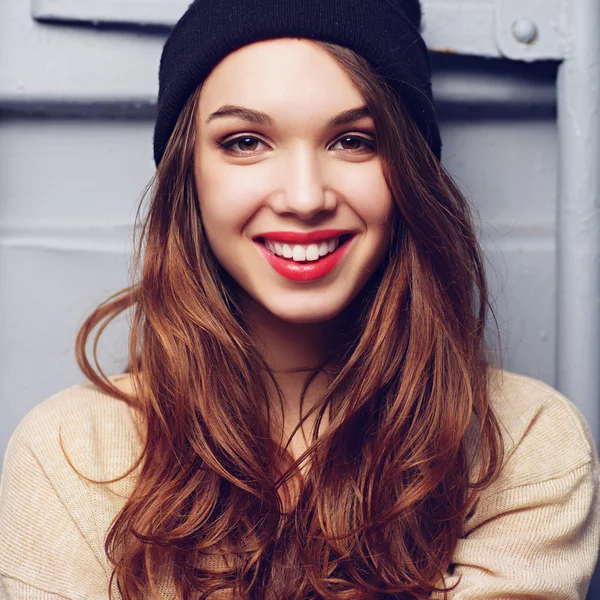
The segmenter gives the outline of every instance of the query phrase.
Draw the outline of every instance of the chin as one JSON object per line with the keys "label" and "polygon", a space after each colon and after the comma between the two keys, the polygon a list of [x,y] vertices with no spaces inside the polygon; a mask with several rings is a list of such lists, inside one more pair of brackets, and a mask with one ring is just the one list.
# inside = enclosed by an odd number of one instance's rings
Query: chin
{"label": "chin", "polygon": [[284,314],[273,312],[271,313],[281,320],[287,322],[287,323],[302,324],[321,323],[326,322],[334,318],[339,313],[330,315],[324,315],[320,313],[311,314],[313,313],[302,312],[295,314],[284,313]]}
{"label": "chin", "polygon": [[307,306],[305,302],[290,306],[291,305],[284,306],[278,303],[263,303],[258,300],[272,315],[283,321],[290,323],[304,324],[313,323],[321,323],[329,321],[340,315],[346,307],[348,303],[340,302],[327,307],[320,306],[316,307]]}

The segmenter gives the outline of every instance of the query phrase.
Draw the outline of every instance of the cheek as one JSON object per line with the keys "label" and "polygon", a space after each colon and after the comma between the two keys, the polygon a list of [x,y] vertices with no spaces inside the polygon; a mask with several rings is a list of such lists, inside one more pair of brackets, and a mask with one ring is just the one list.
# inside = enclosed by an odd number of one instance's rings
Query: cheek
{"label": "cheek", "polygon": [[386,182],[381,172],[375,172],[369,177],[362,176],[348,179],[347,184],[348,193],[346,197],[351,208],[362,220],[367,229],[387,227],[391,221],[394,209],[394,202]]}
{"label": "cheek", "polygon": [[240,233],[258,209],[264,192],[259,186],[260,182],[239,170],[233,169],[228,170],[218,165],[206,165],[196,177],[197,185],[196,190],[203,222],[209,239],[216,230],[226,235],[230,233]]}

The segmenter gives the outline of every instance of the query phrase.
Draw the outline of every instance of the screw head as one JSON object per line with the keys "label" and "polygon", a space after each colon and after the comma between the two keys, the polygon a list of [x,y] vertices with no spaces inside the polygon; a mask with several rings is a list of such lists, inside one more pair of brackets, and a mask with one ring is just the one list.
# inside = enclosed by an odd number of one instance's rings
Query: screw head
{"label": "screw head", "polygon": [[516,40],[525,44],[531,44],[537,39],[538,33],[537,25],[529,19],[519,19],[514,21],[511,28],[513,34]]}

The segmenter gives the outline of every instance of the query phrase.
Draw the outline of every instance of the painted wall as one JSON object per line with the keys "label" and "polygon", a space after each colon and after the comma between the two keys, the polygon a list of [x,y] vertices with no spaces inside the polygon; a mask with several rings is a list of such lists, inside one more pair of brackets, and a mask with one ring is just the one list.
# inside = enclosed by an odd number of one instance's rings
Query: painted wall
{"label": "painted wall", "polygon": [[[159,27],[93,26],[75,22],[43,23],[32,20],[30,4],[23,0],[4,0],[0,8],[0,457],[15,426],[30,408],[60,389],[85,381],[74,362],[74,337],[85,316],[104,298],[128,284],[131,228],[140,193],[152,174],[152,119],[158,59],[167,32]],[[557,193],[557,140],[554,63],[521,64],[508,61],[436,54],[434,58],[434,93],[438,102],[444,148],[443,161],[479,213],[480,236],[488,259],[488,269],[505,350],[504,367],[555,384],[555,328],[556,306],[555,252]],[[109,328],[99,356],[108,373],[120,373],[125,365],[127,322],[125,317]],[[94,2],[80,0],[79,9],[94,7]],[[42,14],[47,3],[40,1],[32,4]]]}

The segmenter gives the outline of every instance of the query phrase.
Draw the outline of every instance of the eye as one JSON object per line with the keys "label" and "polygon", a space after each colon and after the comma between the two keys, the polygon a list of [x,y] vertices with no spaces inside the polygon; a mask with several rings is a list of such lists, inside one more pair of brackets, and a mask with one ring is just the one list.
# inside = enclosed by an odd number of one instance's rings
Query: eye
{"label": "eye", "polygon": [[[234,154],[250,155],[254,154],[255,150],[256,142],[261,143],[265,143],[253,136],[241,136],[225,142],[217,142],[219,147]],[[236,150],[232,147],[239,143],[240,150]],[[247,147],[251,145],[251,149]]]}
{"label": "eye", "polygon": [[[227,152],[239,155],[251,156],[255,154],[257,145],[263,143],[260,139],[254,136],[245,135],[234,138],[226,142],[220,141],[217,142],[218,146]],[[346,135],[337,140],[334,145],[341,143],[346,144],[348,143],[355,148],[346,149],[346,151],[353,154],[369,152],[374,152],[376,148],[376,144],[375,140],[370,139],[355,135]],[[234,148],[237,144],[239,149]],[[358,148],[355,147],[358,143]]]}
{"label": "eye", "polygon": [[[347,143],[349,140],[351,146],[358,144],[360,150],[360,144],[363,144],[363,150],[366,145],[366,152],[374,152],[376,148],[376,144],[375,140],[368,139],[361,136],[351,135],[345,135],[336,142],[336,144],[341,143]],[[362,152],[357,152],[357,147],[347,150],[352,153],[364,153]]]}

